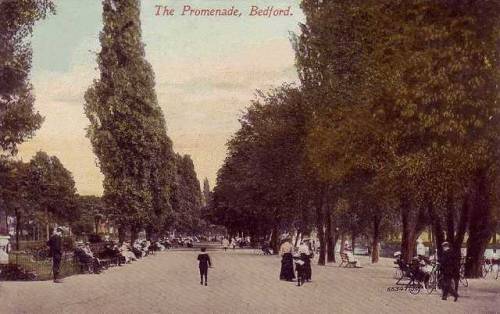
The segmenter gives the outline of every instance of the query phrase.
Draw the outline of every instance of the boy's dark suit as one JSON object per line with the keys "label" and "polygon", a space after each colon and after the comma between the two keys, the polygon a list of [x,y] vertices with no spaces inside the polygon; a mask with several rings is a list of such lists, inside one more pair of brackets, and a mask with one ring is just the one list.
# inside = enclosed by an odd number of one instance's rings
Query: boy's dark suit
{"label": "boy's dark suit", "polygon": [[203,284],[203,276],[205,279],[205,285],[207,285],[207,279],[208,271],[208,267],[211,266],[211,261],[209,255],[206,253],[202,253],[198,255],[198,256],[200,275],[200,284]]}

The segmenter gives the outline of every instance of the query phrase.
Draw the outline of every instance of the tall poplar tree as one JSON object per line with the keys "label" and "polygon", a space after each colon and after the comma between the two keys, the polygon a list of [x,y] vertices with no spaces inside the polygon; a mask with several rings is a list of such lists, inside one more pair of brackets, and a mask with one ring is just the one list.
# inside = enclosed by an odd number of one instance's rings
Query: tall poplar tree
{"label": "tall poplar tree", "polygon": [[151,65],[146,61],[144,46],[141,40],[140,7],[140,0],[103,0],[103,30],[100,35],[101,49],[97,59],[100,71],[100,78],[95,81],[85,94],[85,112],[90,122],[87,135],[90,139],[104,177],[104,199],[111,211],[110,215],[119,226],[121,241],[124,237],[126,227],[130,228],[133,241],[138,231],[145,227],[150,230],[162,224],[162,219],[171,208],[169,202],[170,184],[173,178],[174,161],[171,141],[167,135],[165,122],[154,88],[154,75]]}
{"label": "tall poplar tree", "polygon": [[189,155],[182,156],[178,154],[176,156],[176,176],[175,185],[172,191],[172,203],[174,218],[174,227],[177,231],[184,232],[195,232],[199,231],[201,219],[202,195],[199,182],[197,178],[192,159]]}
{"label": "tall poplar tree", "polygon": [[203,182],[203,206],[207,206],[210,202],[211,194],[209,182],[207,178],[205,178]]}

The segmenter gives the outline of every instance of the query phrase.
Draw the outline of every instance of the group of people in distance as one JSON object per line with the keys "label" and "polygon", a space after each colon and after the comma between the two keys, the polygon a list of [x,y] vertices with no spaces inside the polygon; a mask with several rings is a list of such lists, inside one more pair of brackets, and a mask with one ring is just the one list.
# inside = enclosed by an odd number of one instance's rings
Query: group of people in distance
{"label": "group of people in distance", "polygon": [[236,249],[236,247],[240,247],[240,248],[250,243],[250,242],[249,238],[245,239],[246,238],[231,238],[231,241],[229,241],[229,239],[225,237],[223,237],[221,241],[221,245],[225,252],[228,248]]}
{"label": "group of people in distance", "polygon": [[156,242],[151,243],[149,240],[141,240],[137,239],[132,245],[128,242],[124,242],[121,244],[111,241],[103,242],[103,249],[97,257],[92,250],[89,242],[85,243],[81,241],[77,242],[74,254],[79,263],[86,266],[89,273],[99,273],[104,269],[100,259],[109,259],[113,261],[113,263],[119,266],[123,263],[128,263],[151,254],[155,251],[161,250],[162,245]]}
{"label": "group of people in distance", "polygon": [[[85,267],[88,272],[98,274],[105,268],[102,262],[103,259],[108,259],[120,267],[122,263],[128,263],[151,254],[155,251],[162,251],[166,249],[165,245],[160,241],[138,240],[131,244],[127,242],[120,243],[112,241],[106,241],[101,243],[102,247],[95,253],[89,242],[78,241],[75,245],[74,254],[75,260]],[[49,250],[49,254],[52,258],[52,267],[54,282],[58,283],[62,282],[60,278],[60,267],[63,254],[62,239],[62,235],[63,229],[60,227],[56,227],[47,243]]]}
{"label": "group of people in distance", "polygon": [[[312,277],[311,260],[314,255],[311,244],[310,239],[303,239],[300,243],[299,247],[295,249],[291,242],[291,238],[285,238],[280,247],[279,253],[282,258],[281,263],[280,276],[280,280],[293,281],[295,278],[295,271],[297,272],[297,285],[299,286],[305,282],[310,281]],[[295,270],[294,272],[294,263],[295,265]]]}

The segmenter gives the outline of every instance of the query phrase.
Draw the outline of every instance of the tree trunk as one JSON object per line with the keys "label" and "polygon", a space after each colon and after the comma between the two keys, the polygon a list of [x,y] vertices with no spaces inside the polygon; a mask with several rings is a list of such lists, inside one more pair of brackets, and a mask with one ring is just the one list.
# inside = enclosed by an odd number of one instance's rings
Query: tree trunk
{"label": "tree trunk", "polygon": [[319,244],[319,254],[318,265],[325,265],[326,249],[325,233],[323,227],[323,223],[318,223],[317,225],[317,229]]}
{"label": "tree trunk", "polygon": [[21,225],[21,215],[17,208],[15,211],[16,223],[16,229],[15,233],[16,241],[16,250],[19,251],[20,247],[19,241],[19,237]]}
{"label": "tree trunk", "polygon": [[467,258],[465,268],[465,274],[467,278],[477,278],[481,277],[482,273],[482,267],[481,263],[484,256],[484,252],[486,248],[488,241],[484,241],[483,239],[477,238],[469,238],[467,245]]}
{"label": "tree trunk", "polygon": [[437,256],[441,256],[442,252],[442,244],[444,241],[445,237],[444,232],[442,228],[441,223],[439,218],[435,212],[432,202],[428,201],[428,210],[429,216],[432,222],[432,227],[435,240],[436,252]]}
{"label": "tree trunk", "polygon": [[455,232],[454,213],[455,209],[454,207],[453,200],[451,196],[447,196],[446,209],[446,221],[447,229],[446,238],[449,243],[453,244],[455,241]]}
{"label": "tree trunk", "polygon": [[153,242],[151,241],[156,240],[156,236],[154,231],[152,227],[150,226],[148,226],[145,230],[146,234],[146,238],[147,240]]}
{"label": "tree trunk", "polygon": [[119,226],[118,229],[118,235],[120,244],[123,244],[121,243],[125,242],[126,232],[126,228],[123,226]]}
{"label": "tree trunk", "polygon": [[138,229],[134,226],[130,228],[131,234],[131,245],[133,245],[137,239],[138,237]]}
{"label": "tree trunk", "polygon": [[333,243],[332,247],[333,257],[332,262],[335,263],[336,263],[335,251],[336,245],[339,239],[339,234],[338,230],[333,230],[333,226],[332,228],[333,236]]}
{"label": "tree trunk", "polygon": [[326,217],[326,222],[325,220],[326,228],[326,241],[327,261],[328,263],[333,262],[335,262],[334,251],[334,247],[332,229],[331,214],[327,212]]}
{"label": "tree trunk", "polygon": [[351,233],[351,242],[352,254],[354,255],[355,246],[356,242],[357,235],[355,231],[353,230]]}
{"label": "tree trunk", "polygon": [[100,219],[95,217],[94,219],[95,229],[95,234],[98,234],[98,230]]}
{"label": "tree trunk", "polygon": [[342,231],[341,235],[341,239],[340,248],[339,252],[342,253],[344,252],[344,244],[346,240],[345,239],[345,235]]}
{"label": "tree trunk", "polygon": [[371,258],[371,262],[374,263],[378,263],[379,259],[379,251],[378,249],[380,233],[380,220],[381,220],[379,216],[375,216],[373,222],[373,236],[372,241]]}
{"label": "tree trunk", "polygon": [[410,263],[416,251],[416,241],[418,237],[419,230],[421,226],[420,221],[423,215],[420,210],[417,211],[416,209],[412,208],[407,200],[403,199],[401,209],[401,215],[403,228],[401,248],[402,259],[407,263]]}
{"label": "tree trunk", "polygon": [[326,247],[325,238],[323,212],[323,201],[321,200],[316,207],[316,225],[318,236],[320,252],[319,253],[318,265],[325,265],[325,255]]}
{"label": "tree trunk", "polygon": [[487,244],[493,234],[495,222],[492,221],[492,210],[490,200],[490,195],[491,183],[488,181],[486,169],[479,169],[476,175],[475,185],[476,187],[474,201],[472,204],[472,210],[470,214],[469,231],[469,237],[467,243],[467,258],[465,268],[465,273],[468,278],[479,278],[482,274],[481,264]]}
{"label": "tree trunk", "polygon": [[273,252],[273,254],[278,254],[279,249],[278,236],[278,226],[276,223],[273,227],[273,229],[270,242],[270,247],[272,248]]}
{"label": "tree trunk", "polygon": [[48,209],[49,208],[45,207],[45,211],[46,225],[46,237],[47,241],[48,241],[50,237],[49,224],[49,218]]}
{"label": "tree trunk", "polygon": [[294,247],[297,247],[299,239],[299,236],[302,237],[302,235],[297,228],[295,241],[294,243]]}

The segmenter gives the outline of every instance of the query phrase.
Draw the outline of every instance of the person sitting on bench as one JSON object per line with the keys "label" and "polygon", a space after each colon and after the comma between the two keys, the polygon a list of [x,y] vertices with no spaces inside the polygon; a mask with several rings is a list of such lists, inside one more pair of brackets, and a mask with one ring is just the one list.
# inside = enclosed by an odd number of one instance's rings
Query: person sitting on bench
{"label": "person sitting on bench", "polygon": [[129,263],[131,261],[136,261],[137,259],[136,255],[132,252],[132,250],[130,246],[127,242],[123,242],[120,248],[120,252],[124,259],[125,259],[125,263]]}
{"label": "person sitting on bench", "polygon": [[350,262],[355,263],[356,267],[361,267],[359,260],[356,259],[351,251],[344,251],[345,255],[346,254],[349,261]]}
{"label": "person sitting on bench", "polygon": [[77,246],[75,250],[75,255],[80,263],[86,265],[89,272],[91,273],[95,273],[97,274],[101,272],[101,266],[99,260],[100,259],[95,258],[92,252],[88,243],[84,244],[81,242],[76,244],[78,245]]}
{"label": "person sitting on bench", "polygon": [[125,259],[121,254],[118,245],[112,242],[108,242],[105,246],[102,255],[103,258],[106,258],[111,260],[111,262],[119,266],[125,261]]}

